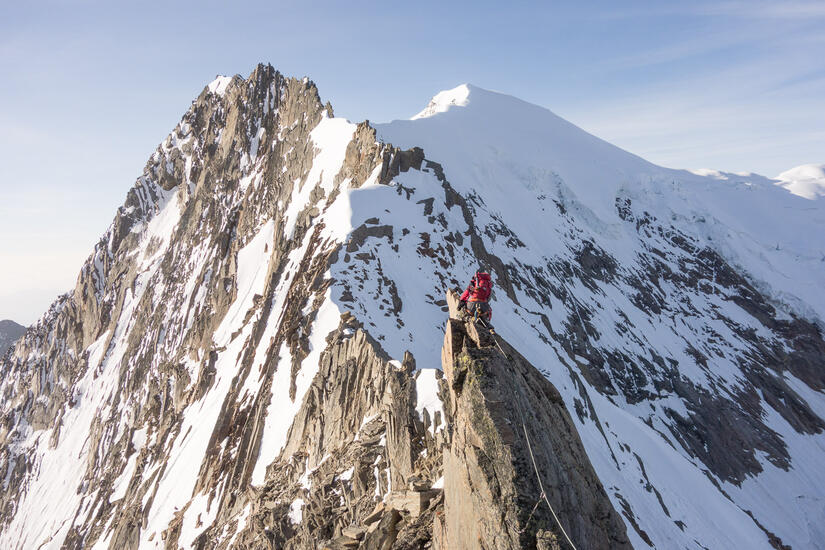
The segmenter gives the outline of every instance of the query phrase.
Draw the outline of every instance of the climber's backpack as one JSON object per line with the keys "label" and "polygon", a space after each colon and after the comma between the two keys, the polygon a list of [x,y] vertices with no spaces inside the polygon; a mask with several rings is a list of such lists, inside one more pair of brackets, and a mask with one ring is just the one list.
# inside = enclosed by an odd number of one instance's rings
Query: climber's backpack
{"label": "climber's backpack", "polygon": [[493,283],[490,274],[486,272],[477,272],[474,278],[475,286],[472,292],[471,301],[481,301],[485,302],[489,300],[492,290]]}

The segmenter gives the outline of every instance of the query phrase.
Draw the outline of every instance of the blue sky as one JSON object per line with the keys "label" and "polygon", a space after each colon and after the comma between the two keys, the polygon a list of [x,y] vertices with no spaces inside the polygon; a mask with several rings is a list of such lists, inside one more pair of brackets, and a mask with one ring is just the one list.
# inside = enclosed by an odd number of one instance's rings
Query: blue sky
{"label": "blue sky", "polygon": [[439,2],[139,2],[5,2],[0,8],[0,237],[0,317],[33,323],[58,293],[70,290],[82,263],[152,152],[205,85],[218,74],[248,74],[258,62],[269,62],[287,75],[312,77],[337,114],[355,121],[406,118],[420,110],[437,91],[468,82],[545,106],[588,131],[659,164],[679,168],[712,168],[729,171],[752,171],[771,176],[799,164],[825,161],[825,2],[456,2],[445,5]]}

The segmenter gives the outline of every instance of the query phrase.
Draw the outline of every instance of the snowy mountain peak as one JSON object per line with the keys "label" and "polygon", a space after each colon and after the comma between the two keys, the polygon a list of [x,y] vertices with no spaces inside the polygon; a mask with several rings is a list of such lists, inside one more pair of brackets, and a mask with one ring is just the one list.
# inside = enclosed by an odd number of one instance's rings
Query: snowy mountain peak
{"label": "snowy mountain peak", "polygon": [[[382,141],[406,148],[420,146],[428,155],[438,153],[433,159],[451,166],[473,167],[471,180],[451,182],[468,191],[480,186],[498,188],[509,178],[503,174],[518,165],[523,176],[520,181],[529,187],[549,185],[556,179],[562,179],[573,193],[569,194],[605,221],[615,221],[615,190],[627,181],[648,181],[652,178],[666,179],[666,171],[585,131],[545,108],[508,95],[466,85],[435,95],[426,109],[410,120],[399,120],[376,126]],[[512,188],[507,188],[506,194],[511,197]],[[461,104],[461,109],[451,108]]]}
{"label": "snowy mountain peak", "polygon": [[434,96],[423,110],[410,119],[415,120],[423,118],[427,118],[439,113],[445,112],[453,106],[464,106],[468,104],[472,86],[466,84],[462,84],[452,89],[441,91]]}
{"label": "snowy mountain peak", "polygon": [[825,195],[825,164],[806,164],[788,170],[778,175],[775,179],[779,180],[778,185],[788,190],[792,193],[810,200],[814,200]]}
{"label": "snowy mountain peak", "polygon": [[[579,548],[727,548],[807,548],[825,538],[822,517],[825,441],[825,266],[822,239],[825,202],[798,198],[765,178],[717,172],[690,173],[655,166],[582,130],[542,107],[468,85],[438,95],[421,117],[374,126],[331,117],[314,84],[260,64],[249,77],[218,78],[201,93],[153,155],[84,265],[75,288],[57,301],[0,362],[0,548],[274,548],[361,547],[410,547],[455,548],[450,533],[471,533],[467,541],[504,540],[477,532],[503,520],[522,539],[495,548],[538,548],[539,529],[555,529],[546,502]],[[471,323],[457,323],[455,295],[444,291],[462,287],[480,262],[494,275],[495,340]],[[620,509],[628,542],[617,525],[607,544],[594,527]],[[474,489],[495,497],[493,506],[463,507]],[[580,473],[589,460],[597,477],[576,484],[564,469]],[[461,509],[461,523],[440,520]]]}

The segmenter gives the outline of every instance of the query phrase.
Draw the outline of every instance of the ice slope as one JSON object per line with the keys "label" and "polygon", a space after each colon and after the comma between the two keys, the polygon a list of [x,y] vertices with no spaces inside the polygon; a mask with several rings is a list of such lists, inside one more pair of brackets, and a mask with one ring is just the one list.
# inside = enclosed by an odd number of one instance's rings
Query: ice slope
{"label": "ice slope", "polygon": [[[466,84],[453,90],[442,92],[435,96],[428,107],[409,121],[395,121],[390,124],[377,126],[380,137],[400,147],[421,146],[429,158],[448,166],[462,166],[467,168],[466,179],[454,183],[459,191],[468,191],[477,186],[489,191],[507,194],[516,190],[508,181],[513,171],[519,171],[525,189],[554,174],[565,180],[576,178],[575,195],[603,218],[615,217],[615,209],[610,197],[604,193],[606,183],[622,185],[641,179],[655,178],[664,173],[662,169],[585,132],[547,110],[512,97],[488,91]],[[511,203],[525,197],[515,196]]]}
{"label": "ice slope", "polygon": [[[495,299],[496,324],[501,333],[549,376],[563,394],[571,411],[584,393],[597,414],[579,419],[579,428],[591,458],[617,509],[624,510],[635,546],[733,548],[771,548],[765,529],[795,548],[811,548],[822,534],[818,524],[825,492],[825,477],[815,463],[825,459],[825,437],[797,433],[763,400],[764,424],[784,437],[791,449],[792,465],[787,471],[760,456],[763,472],[739,484],[715,479],[699,458],[671,440],[673,411],[690,416],[677,395],[663,393],[657,400],[634,403],[600,393],[577,374],[582,357],[570,357],[558,344],[541,337],[540,313],[556,333],[564,333],[573,314],[593,324],[598,335],[592,344],[602,355],[615,351],[641,358],[654,349],[678,361],[682,375],[738,408],[734,396],[745,383],[739,354],[749,346],[715,318],[732,320],[764,335],[765,326],[728,301],[665,288],[673,299],[688,300],[691,310],[703,312],[694,319],[654,315],[629,301],[634,290],[616,282],[590,289],[586,283],[554,270],[560,260],[576,261],[572,251],[586,242],[596,242],[628,273],[645,271],[639,259],[645,243],[621,221],[617,204],[632,199],[634,211],[671,224],[701,246],[708,246],[739,270],[781,310],[801,314],[820,324],[825,317],[825,216],[820,201],[812,202],[787,192],[763,176],[714,173],[705,175],[659,167],[590,135],[543,108],[500,94],[465,85],[439,94],[415,118],[377,125],[379,138],[398,147],[422,147],[427,159],[441,164],[449,184],[472,203],[474,222],[484,231],[487,249],[515,271],[528,270],[541,274],[534,281],[557,279],[568,299],[563,301],[522,288],[515,291],[518,303],[499,289]],[[436,360],[426,343],[437,334],[438,314],[415,305],[404,317],[416,319],[416,338],[408,345],[425,365]],[[692,341],[701,343],[709,331],[719,333],[729,349],[719,350],[709,372],[682,350]],[[416,190],[414,199],[438,195],[440,183],[412,170],[395,178],[398,184]],[[822,411],[825,397],[787,373],[784,379],[798,389],[810,407]],[[403,255],[374,247],[372,253],[404,272]],[[475,267],[473,259],[455,264],[458,279],[466,279]],[[445,216],[451,227],[463,232],[468,227],[449,210],[432,214]],[[374,318],[381,339],[395,343],[399,332],[382,327]],[[408,275],[394,278],[401,293],[413,294]],[[388,217],[407,221],[401,206],[387,207]],[[682,251],[669,249],[661,239],[652,244],[677,259]],[[629,318],[633,336],[615,327]],[[576,219],[573,226],[561,219],[560,208]],[[449,246],[433,236],[429,247]],[[779,513],[792,507],[796,514]]]}

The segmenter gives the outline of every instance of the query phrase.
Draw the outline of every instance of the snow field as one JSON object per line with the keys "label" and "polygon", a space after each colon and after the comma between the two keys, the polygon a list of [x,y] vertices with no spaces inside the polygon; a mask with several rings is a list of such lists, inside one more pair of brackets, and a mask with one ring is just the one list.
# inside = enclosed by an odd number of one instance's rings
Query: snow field
{"label": "snow field", "polygon": [[808,164],[793,168],[776,176],[777,184],[794,194],[810,200],[815,200],[821,197],[825,196],[825,165]]}
{"label": "snow field", "polygon": [[224,76],[217,76],[213,81],[208,84],[207,89],[212,93],[221,96],[223,96],[228,88],[232,81],[232,77]]}

